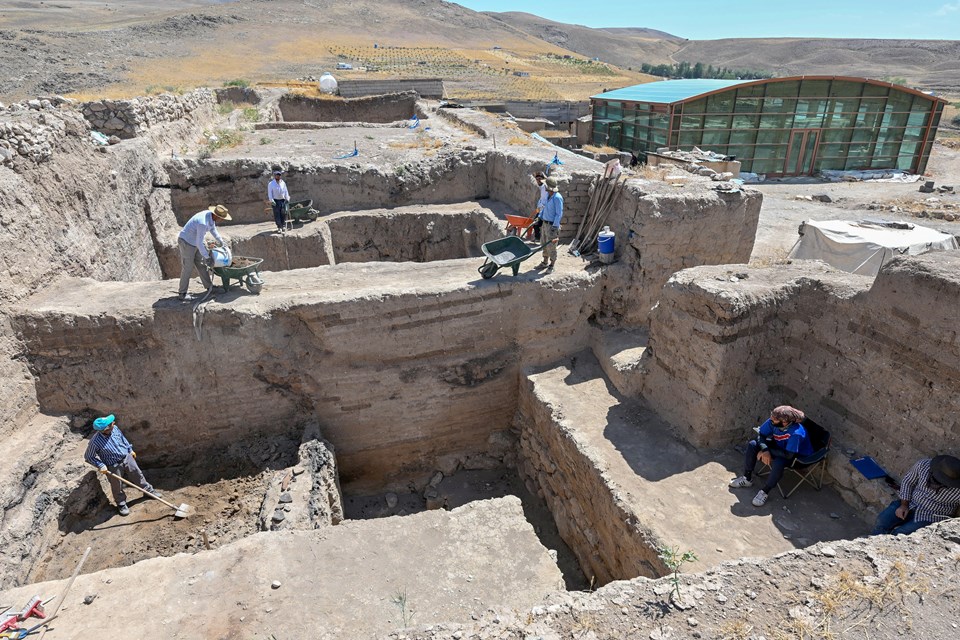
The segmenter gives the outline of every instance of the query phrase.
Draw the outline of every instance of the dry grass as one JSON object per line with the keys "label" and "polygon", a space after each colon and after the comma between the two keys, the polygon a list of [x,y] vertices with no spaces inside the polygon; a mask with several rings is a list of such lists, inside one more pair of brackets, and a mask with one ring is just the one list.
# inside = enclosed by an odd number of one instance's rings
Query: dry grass
{"label": "dry grass", "polygon": [[720,640],[746,640],[750,637],[754,627],[750,625],[744,620],[738,620],[736,621],[728,621],[719,627],[718,632],[720,635]]}
{"label": "dry grass", "polygon": [[664,181],[666,177],[670,172],[668,167],[663,165],[655,166],[651,166],[647,164],[642,164],[636,168],[636,173],[640,178],[651,181]]}
{"label": "dry grass", "polygon": [[600,146],[588,144],[583,146],[583,149],[590,152],[595,153],[605,154],[610,153],[617,153],[618,149],[608,146]]}
{"label": "dry grass", "polygon": [[433,150],[438,149],[444,146],[444,142],[438,139],[421,132],[413,140],[407,141],[393,141],[388,144],[389,147],[397,149],[410,149]]}
{"label": "dry grass", "polygon": [[788,264],[788,259],[789,249],[783,248],[778,248],[773,250],[769,253],[750,260],[749,266],[753,267],[762,268],[778,265]]}
{"label": "dry grass", "polygon": [[506,143],[510,145],[521,146],[530,146],[532,143],[531,138],[516,136],[511,138]]}
{"label": "dry grass", "polygon": [[846,571],[841,572],[833,583],[812,594],[812,599],[818,606],[818,611],[807,618],[795,618],[785,619],[775,626],[777,631],[772,635],[779,640],[838,640],[849,637],[854,632],[869,637],[869,626],[875,625],[878,617],[885,615],[896,616],[897,624],[909,630],[909,620],[906,609],[906,599],[910,596],[922,597],[929,592],[929,581],[924,577],[910,574],[903,562],[895,562],[884,575],[875,579],[859,578]]}

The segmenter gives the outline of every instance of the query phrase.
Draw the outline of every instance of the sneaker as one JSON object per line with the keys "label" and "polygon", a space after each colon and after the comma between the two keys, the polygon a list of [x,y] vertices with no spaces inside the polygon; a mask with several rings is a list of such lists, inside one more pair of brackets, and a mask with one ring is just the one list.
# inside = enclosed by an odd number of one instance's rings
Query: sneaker
{"label": "sneaker", "polygon": [[192,294],[180,294],[179,296],[179,300],[184,302],[188,302],[196,300],[196,296]]}
{"label": "sneaker", "polygon": [[768,498],[768,494],[764,491],[760,490],[753,499],[752,502],[753,506],[757,507],[761,507],[767,502]]}
{"label": "sneaker", "polygon": [[748,479],[744,476],[739,476],[730,482],[729,486],[733,488],[742,488],[752,486],[752,479]]}
{"label": "sneaker", "polygon": [[548,262],[546,261],[542,261],[542,262],[538,264],[536,268],[539,269],[543,269],[547,267],[548,266]]}
{"label": "sneaker", "polygon": [[550,263],[546,268],[548,271],[553,270],[555,267],[555,263]]}
{"label": "sneaker", "polygon": [[130,512],[130,511],[126,503],[122,503],[118,505],[118,509],[119,515],[124,516],[128,516]]}

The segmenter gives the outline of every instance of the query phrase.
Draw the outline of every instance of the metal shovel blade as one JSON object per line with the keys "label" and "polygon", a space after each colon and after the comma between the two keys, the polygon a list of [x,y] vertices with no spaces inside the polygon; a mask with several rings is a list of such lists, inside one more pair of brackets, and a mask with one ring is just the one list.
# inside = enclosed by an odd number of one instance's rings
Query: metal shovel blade
{"label": "metal shovel blade", "polygon": [[181,503],[177,508],[175,514],[174,514],[176,518],[185,518],[190,515],[190,507],[185,503]]}

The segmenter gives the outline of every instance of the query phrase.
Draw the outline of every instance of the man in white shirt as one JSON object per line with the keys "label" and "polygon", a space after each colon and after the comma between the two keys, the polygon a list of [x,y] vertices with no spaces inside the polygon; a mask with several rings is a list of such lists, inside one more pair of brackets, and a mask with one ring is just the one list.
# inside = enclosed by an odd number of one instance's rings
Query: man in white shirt
{"label": "man in white shirt", "polygon": [[285,233],[286,213],[286,209],[290,198],[286,183],[281,179],[282,171],[276,169],[273,173],[273,180],[270,181],[267,192],[268,200],[271,204],[278,232]]}
{"label": "man in white shirt", "polygon": [[218,242],[219,246],[223,246],[223,240],[216,227],[216,223],[232,219],[226,207],[222,205],[212,205],[207,209],[199,212],[190,218],[181,231],[178,238],[178,245],[181,257],[181,274],[179,286],[179,297],[181,301],[192,301],[196,297],[187,293],[190,277],[195,265],[199,274],[202,284],[209,290],[213,287],[208,268],[212,263],[212,259],[204,241],[206,233],[210,232]]}

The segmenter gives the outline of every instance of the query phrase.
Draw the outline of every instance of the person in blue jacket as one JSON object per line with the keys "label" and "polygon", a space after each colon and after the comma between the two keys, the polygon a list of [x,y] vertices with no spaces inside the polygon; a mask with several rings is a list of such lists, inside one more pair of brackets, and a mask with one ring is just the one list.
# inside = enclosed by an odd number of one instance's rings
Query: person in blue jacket
{"label": "person in blue jacket", "polygon": [[771,414],[770,418],[759,427],[757,437],[748,443],[745,452],[744,473],[730,482],[730,487],[739,488],[751,486],[754,469],[758,461],[768,465],[771,469],[765,485],[752,500],[753,506],[760,507],[766,503],[770,493],[782,477],[785,469],[796,457],[809,455],[814,452],[810,440],[802,424],[806,416],[801,410],[785,405],[775,407]]}

